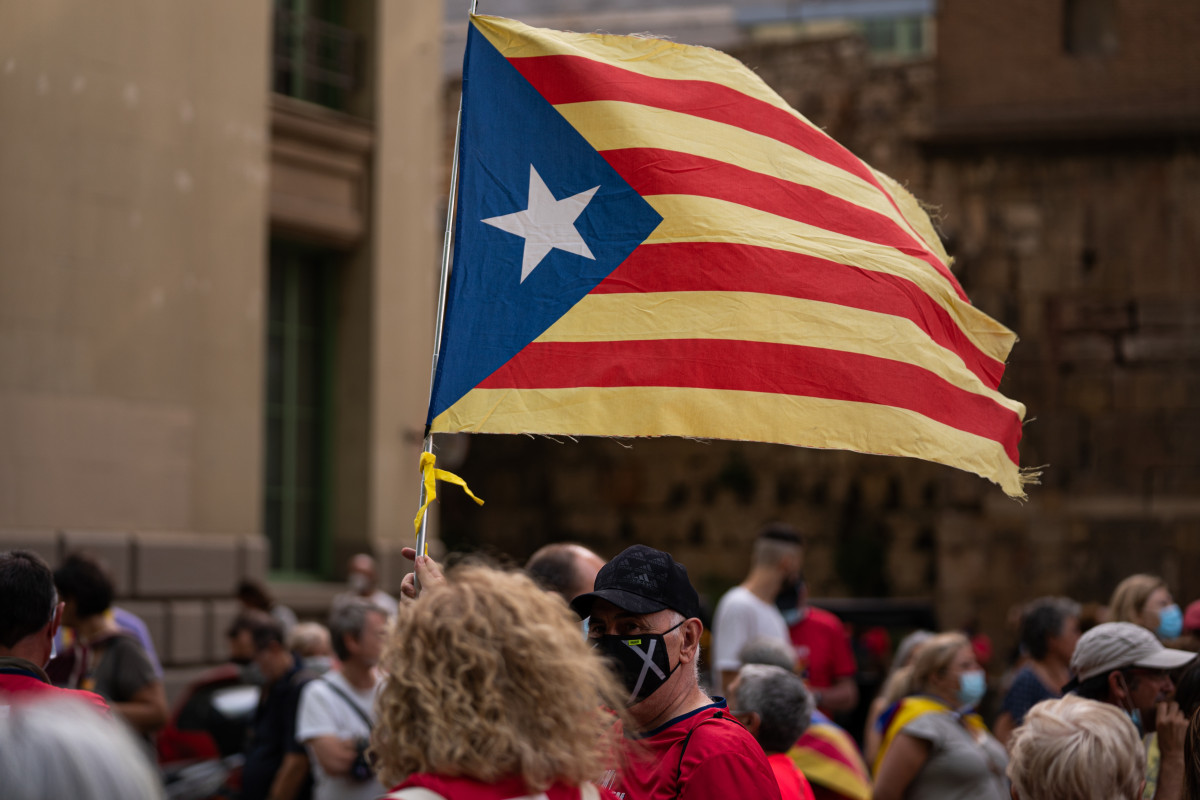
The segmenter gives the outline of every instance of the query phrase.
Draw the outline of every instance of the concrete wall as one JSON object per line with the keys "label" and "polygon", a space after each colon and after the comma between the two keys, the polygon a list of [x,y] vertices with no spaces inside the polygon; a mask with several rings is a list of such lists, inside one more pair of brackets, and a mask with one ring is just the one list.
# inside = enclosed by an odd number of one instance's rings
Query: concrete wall
{"label": "concrete wall", "polygon": [[441,50],[441,2],[395,3],[383,1],[378,4],[379,36],[384,43],[376,70],[377,143],[372,210],[372,319],[370,362],[372,385],[369,401],[370,434],[367,533],[371,542],[409,543],[413,540],[412,518],[418,506],[419,474],[417,470],[426,415],[444,218],[442,171],[449,149],[442,149],[442,86],[437,77]]}
{"label": "concrete wall", "polygon": [[260,516],[266,115],[269,54],[269,4],[230,2],[203,4],[89,3],[47,0],[7,13],[0,34],[0,268],[0,528],[193,531],[241,535],[258,532]]}
{"label": "concrete wall", "polygon": [[[114,569],[120,603],[146,618],[168,671],[168,689],[226,653],[223,632],[233,612],[232,591],[240,577],[265,577],[268,560],[262,526],[265,305],[268,231],[340,248],[348,254],[339,335],[345,377],[338,385],[338,495],[333,547],[339,576],[343,556],[366,549],[381,555],[381,583],[394,591],[403,573],[397,550],[410,541],[418,493],[417,465],[427,398],[441,238],[441,4],[355,3],[351,25],[368,37],[362,87],[350,101],[355,118],[270,94],[272,4],[231,0],[199,4],[49,0],[10,8],[0,29],[0,352],[0,548],[34,547],[53,564],[69,550],[91,549]],[[325,613],[335,585],[291,584],[274,588],[307,616]]]}

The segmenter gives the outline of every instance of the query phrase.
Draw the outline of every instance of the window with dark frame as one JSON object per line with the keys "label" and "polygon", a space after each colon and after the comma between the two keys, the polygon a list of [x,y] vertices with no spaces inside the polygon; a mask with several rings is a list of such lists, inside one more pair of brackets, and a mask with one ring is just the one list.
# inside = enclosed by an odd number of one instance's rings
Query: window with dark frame
{"label": "window with dark frame", "polygon": [[351,93],[359,86],[360,64],[362,48],[360,36],[346,26],[346,0],[276,0],[274,8],[273,37],[273,69],[272,88],[274,92],[342,111],[346,111]]}
{"label": "window with dark frame", "polygon": [[266,360],[264,531],[270,543],[270,567],[276,574],[302,577],[327,576],[331,570],[333,404],[337,255],[275,240],[271,241]]}

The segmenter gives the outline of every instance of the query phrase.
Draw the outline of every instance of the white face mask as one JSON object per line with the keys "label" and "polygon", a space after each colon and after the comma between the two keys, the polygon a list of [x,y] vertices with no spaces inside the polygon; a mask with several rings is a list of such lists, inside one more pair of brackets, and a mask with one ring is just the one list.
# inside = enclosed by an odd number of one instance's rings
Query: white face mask
{"label": "white face mask", "polygon": [[316,672],[323,673],[331,669],[333,665],[333,659],[329,656],[311,656],[303,658],[303,667]]}

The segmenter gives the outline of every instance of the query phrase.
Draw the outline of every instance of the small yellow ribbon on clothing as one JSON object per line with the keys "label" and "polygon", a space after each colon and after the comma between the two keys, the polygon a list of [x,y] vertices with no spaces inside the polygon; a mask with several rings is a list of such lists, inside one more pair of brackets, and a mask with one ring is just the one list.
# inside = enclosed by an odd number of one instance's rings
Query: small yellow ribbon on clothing
{"label": "small yellow ribbon on clothing", "polygon": [[475,496],[462,478],[448,471],[435,468],[436,456],[430,452],[423,452],[420,459],[420,469],[424,486],[425,500],[418,511],[414,521],[415,532],[419,536],[422,519],[428,507],[436,497],[436,482],[440,480],[461,486],[468,496],[479,505],[483,505],[485,501]]}

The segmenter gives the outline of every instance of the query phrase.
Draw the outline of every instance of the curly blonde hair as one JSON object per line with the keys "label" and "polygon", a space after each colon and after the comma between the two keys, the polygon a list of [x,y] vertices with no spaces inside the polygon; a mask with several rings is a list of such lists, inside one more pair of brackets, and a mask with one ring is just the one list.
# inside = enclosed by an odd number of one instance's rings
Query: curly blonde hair
{"label": "curly blonde hair", "polygon": [[559,596],[541,590],[525,575],[478,565],[462,565],[449,572],[445,582],[424,589],[419,600],[400,607],[393,632],[380,664],[387,676],[377,702],[378,721],[371,740],[379,776],[391,786],[418,772],[470,778],[487,783],[519,775],[531,791],[542,791],[558,781],[574,785],[597,777],[618,763],[619,714],[605,709],[623,709],[626,694],[603,661],[582,638],[579,622]]}

